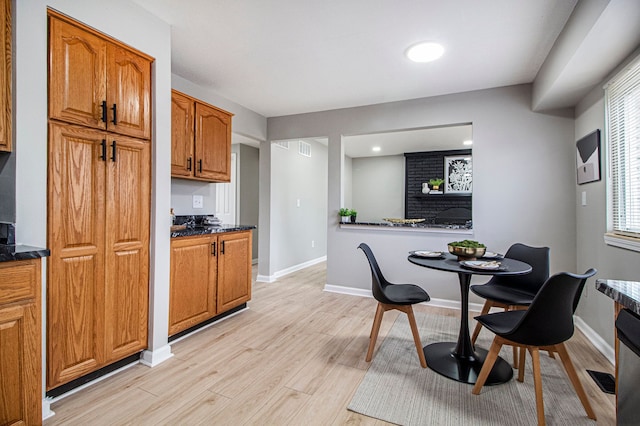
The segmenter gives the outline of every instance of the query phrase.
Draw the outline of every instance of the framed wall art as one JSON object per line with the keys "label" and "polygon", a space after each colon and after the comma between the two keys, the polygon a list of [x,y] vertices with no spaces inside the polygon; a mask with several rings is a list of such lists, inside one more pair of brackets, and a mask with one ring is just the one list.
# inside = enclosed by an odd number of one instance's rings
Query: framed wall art
{"label": "framed wall art", "polygon": [[462,156],[448,156],[444,157],[445,173],[445,194],[472,194],[472,155],[464,155]]}
{"label": "framed wall art", "polygon": [[596,129],[595,131],[585,136],[576,142],[577,154],[577,184],[583,184],[601,180],[600,159],[600,130]]}

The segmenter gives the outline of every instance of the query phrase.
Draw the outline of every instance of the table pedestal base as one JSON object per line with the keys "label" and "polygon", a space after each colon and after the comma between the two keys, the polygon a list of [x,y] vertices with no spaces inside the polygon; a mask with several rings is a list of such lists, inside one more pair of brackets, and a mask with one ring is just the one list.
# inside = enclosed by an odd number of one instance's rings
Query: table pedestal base
{"label": "table pedestal base", "polygon": [[[471,356],[467,357],[462,357],[453,354],[457,344],[454,342],[442,342],[428,345],[423,348],[427,364],[429,368],[444,376],[457,381],[470,384],[475,384],[488,351],[480,348],[476,348]],[[506,361],[500,357],[498,357],[485,383],[485,386],[506,383],[513,377],[513,371],[511,365]]]}

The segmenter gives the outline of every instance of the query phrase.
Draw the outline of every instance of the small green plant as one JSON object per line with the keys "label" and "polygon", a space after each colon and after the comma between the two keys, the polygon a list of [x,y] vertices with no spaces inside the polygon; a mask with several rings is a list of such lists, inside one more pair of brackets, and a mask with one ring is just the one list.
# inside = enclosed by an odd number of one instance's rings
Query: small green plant
{"label": "small green plant", "polygon": [[352,209],[352,210],[349,211],[349,216],[353,217],[357,216],[357,211]]}
{"label": "small green plant", "polygon": [[429,182],[430,185],[439,187],[443,182],[444,184],[444,180],[440,178],[432,178],[434,179],[430,179]]}
{"label": "small green plant", "polygon": [[456,247],[477,248],[482,248],[486,247],[485,245],[476,241],[472,240],[464,240],[462,241],[454,242],[450,242],[448,245]]}
{"label": "small green plant", "polygon": [[343,208],[339,209],[339,216],[345,217],[347,216],[351,216],[351,210],[346,208]]}

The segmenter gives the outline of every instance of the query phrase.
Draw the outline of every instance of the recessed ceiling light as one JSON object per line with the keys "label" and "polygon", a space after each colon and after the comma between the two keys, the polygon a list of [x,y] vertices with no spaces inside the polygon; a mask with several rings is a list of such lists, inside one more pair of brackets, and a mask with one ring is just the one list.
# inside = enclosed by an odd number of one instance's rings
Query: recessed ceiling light
{"label": "recessed ceiling light", "polygon": [[381,148],[378,146],[374,146],[373,148],[372,146],[372,151],[377,152],[381,151]]}
{"label": "recessed ceiling light", "polygon": [[443,55],[444,51],[444,47],[438,43],[428,42],[422,42],[412,46],[408,48],[406,52],[406,56],[412,61],[421,63],[433,61],[439,58]]}
{"label": "recessed ceiling light", "polygon": [[473,141],[471,140],[465,140],[464,142],[463,140],[463,145],[472,145],[473,143]]}

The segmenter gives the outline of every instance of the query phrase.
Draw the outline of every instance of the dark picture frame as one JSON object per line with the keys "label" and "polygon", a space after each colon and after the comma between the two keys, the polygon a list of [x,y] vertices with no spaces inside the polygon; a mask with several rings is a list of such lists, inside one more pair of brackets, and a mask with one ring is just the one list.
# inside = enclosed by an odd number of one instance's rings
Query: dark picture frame
{"label": "dark picture frame", "polygon": [[596,130],[580,139],[576,143],[577,184],[584,184],[601,180],[600,147],[600,129],[596,129]]}

